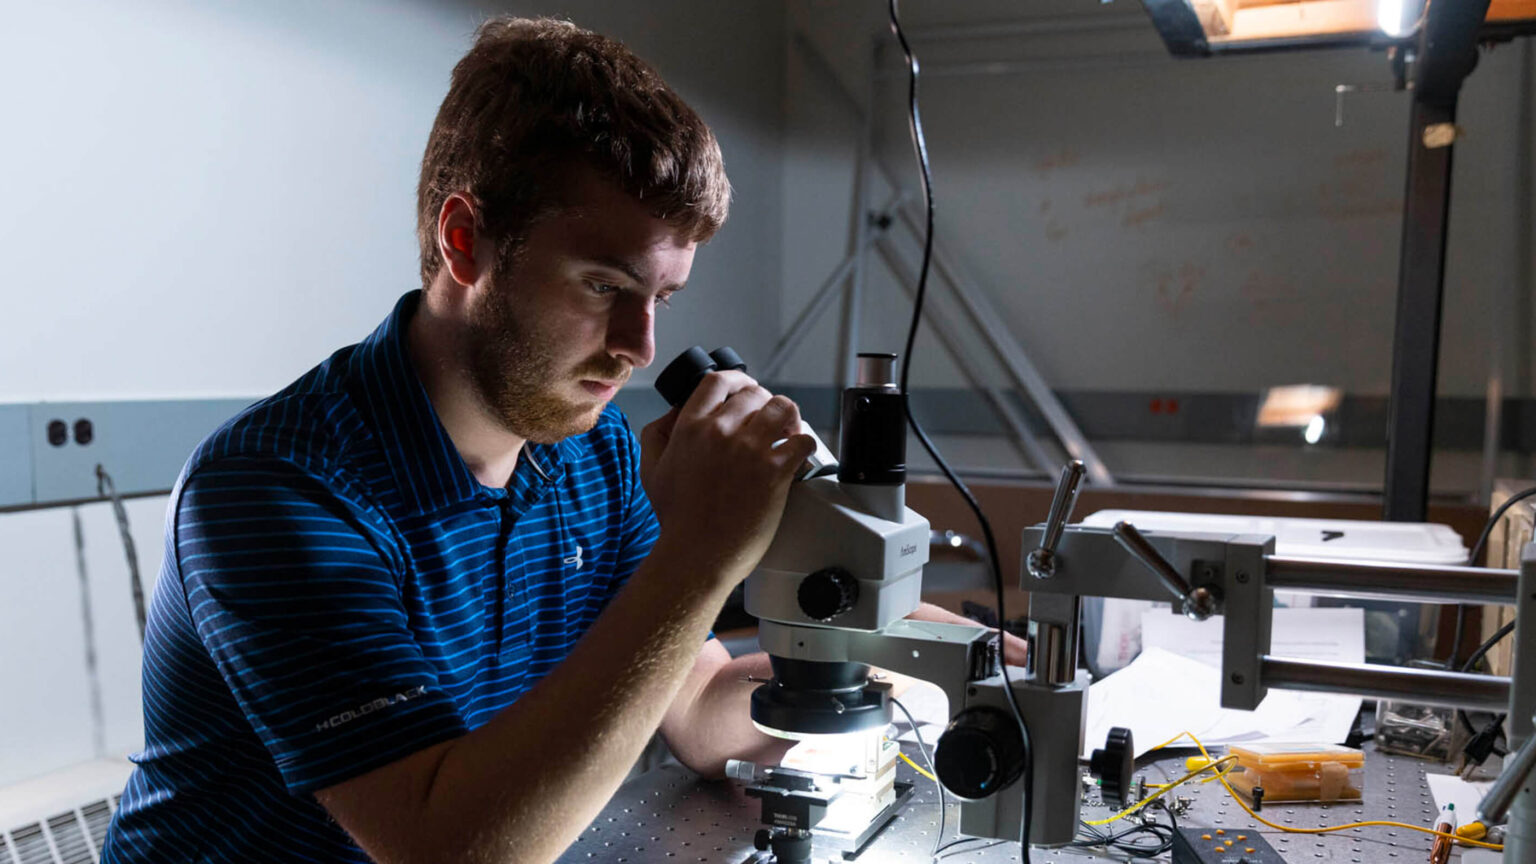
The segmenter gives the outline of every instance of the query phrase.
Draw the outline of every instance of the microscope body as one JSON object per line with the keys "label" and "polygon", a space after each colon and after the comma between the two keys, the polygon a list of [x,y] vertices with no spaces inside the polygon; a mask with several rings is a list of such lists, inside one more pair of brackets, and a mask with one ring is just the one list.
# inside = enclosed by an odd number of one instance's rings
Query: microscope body
{"label": "microscope body", "polygon": [[[931,528],[927,519],[905,506],[906,397],[894,387],[894,355],[860,355],[859,383],[843,393],[839,461],[833,463],[822,444],[790,491],[777,535],[744,587],[746,611],[759,618],[759,645],[768,655],[775,675],[752,694],[752,720],[767,732],[791,736],[844,733],[885,728],[892,720],[891,685],[870,672],[872,666],[932,682],[945,691],[953,720],[939,748],[948,758],[938,771],[961,801],[961,830],[974,837],[1017,838],[1021,821],[1023,742],[1009,708],[994,630],[983,627],[906,619],[921,604],[921,573],[930,556]],[[1011,682],[1029,725],[1057,743],[1074,743],[1034,753],[1034,775],[1075,775],[1084,722],[1085,684],[1073,683],[1032,692],[1020,675]],[[708,370],[745,367],[729,348],[710,353],[694,347],[666,369],[656,384],[671,404],[680,404]],[[1050,846],[1070,842],[1076,833],[1079,795],[1033,797],[1032,841]]]}
{"label": "microscope body", "polygon": [[904,506],[904,486],[856,488],[824,475],[799,482],[791,489],[776,537],[757,568],[745,582],[745,608],[750,614],[780,626],[835,627],[875,632],[911,613],[921,603],[921,572],[929,557],[930,522]]}

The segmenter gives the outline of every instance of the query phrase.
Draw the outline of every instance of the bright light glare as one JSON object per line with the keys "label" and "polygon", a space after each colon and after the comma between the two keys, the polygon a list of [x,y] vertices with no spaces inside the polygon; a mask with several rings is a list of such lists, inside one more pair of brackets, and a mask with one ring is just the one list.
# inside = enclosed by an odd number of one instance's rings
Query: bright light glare
{"label": "bright light glare", "polygon": [[1406,29],[1404,25],[1404,0],[1377,0],[1377,13],[1378,25],[1383,32],[1389,36],[1395,37],[1403,35]]}
{"label": "bright light glare", "polygon": [[1315,444],[1319,442],[1323,434],[1325,427],[1325,419],[1320,415],[1314,415],[1308,423],[1304,431],[1304,440],[1309,444]]}

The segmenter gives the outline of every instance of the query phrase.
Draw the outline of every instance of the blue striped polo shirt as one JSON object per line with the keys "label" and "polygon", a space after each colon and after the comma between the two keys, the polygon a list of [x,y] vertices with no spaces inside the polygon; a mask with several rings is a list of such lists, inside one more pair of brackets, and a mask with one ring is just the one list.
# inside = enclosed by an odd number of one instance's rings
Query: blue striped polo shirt
{"label": "blue striped polo shirt", "polygon": [[562,661],[655,542],[659,526],[638,480],[639,449],[622,413],[610,405],[590,432],[550,445],[526,444],[507,488],[486,488],[471,474],[438,420],[406,354],[405,329],[420,297],[413,291],[368,339],[337,352],[281,392],[250,407],[207,438],[190,458],[171,496],[164,567],[153,597],[145,643],[144,700],[146,744],[110,827],[102,860],[109,862],[364,862],[369,860],[310,794],[482,725]]}

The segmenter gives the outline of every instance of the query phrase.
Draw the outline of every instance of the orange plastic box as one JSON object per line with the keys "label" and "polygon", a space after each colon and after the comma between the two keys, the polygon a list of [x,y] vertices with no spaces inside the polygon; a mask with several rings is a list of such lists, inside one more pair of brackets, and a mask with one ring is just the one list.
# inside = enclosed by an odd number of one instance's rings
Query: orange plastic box
{"label": "orange plastic box", "polygon": [[1286,744],[1255,744],[1244,746],[1231,745],[1228,752],[1238,757],[1237,765],[1228,776],[1228,781],[1235,790],[1252,800],[1254,786],[1263,787],[1263,803],[1309,801],[1331,802],[1361,800],[1364,781],[1364,753],[1357,749],[1332,745]]}

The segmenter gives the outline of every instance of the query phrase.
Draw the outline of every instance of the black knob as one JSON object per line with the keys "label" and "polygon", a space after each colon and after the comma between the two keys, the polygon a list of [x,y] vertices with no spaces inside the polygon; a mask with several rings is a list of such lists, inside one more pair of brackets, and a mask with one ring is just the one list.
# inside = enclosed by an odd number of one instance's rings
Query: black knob
{"label": "black knob", "polygon": [[771,832],[767,829],[760,829],[754,834],[753,844],[756,849],[763,851],[767,851],[770,847],[772,836]]}
{"label": "black knob", "polygon": [[940,738],[934,756],[935,769],[945,788],[958,797],[968,800],[981,800],[1014,783],[1022,774],[1025,757],[1024,743],[1017,723],[1010,714],[992,707],[977,707],[964,710],[952,720]]}
{"label": "black knob", "polygon": [[1119,810],[1133,802],[1127,801],[1134,769],[1135,752],[1132,731],[1123,727],[1113,727],[1107,735],[1105,748],[1093,750],[1089,762],[1090,772],[1099,778],[1101,797],[1105,805]]}
{"label": "black knob", "polygon": [[813,572],[802,579],[797,592],[797,599],[802,612],[812,620],[828,621],[853,609],[858,600],[859,592],[857,580],[848,572],[840,568],[833,567]]}

